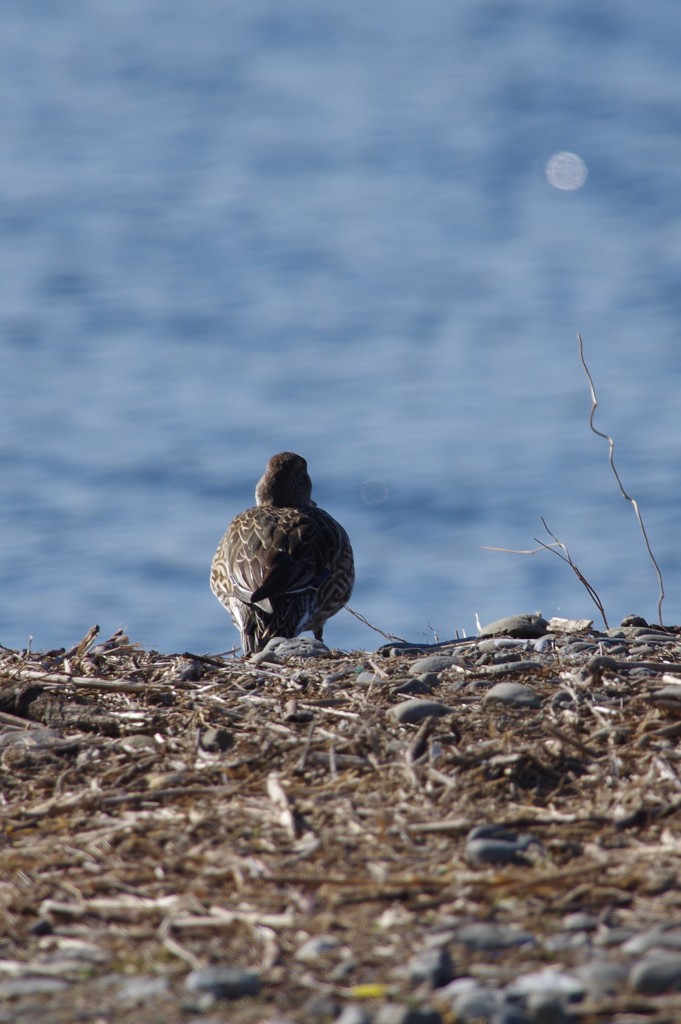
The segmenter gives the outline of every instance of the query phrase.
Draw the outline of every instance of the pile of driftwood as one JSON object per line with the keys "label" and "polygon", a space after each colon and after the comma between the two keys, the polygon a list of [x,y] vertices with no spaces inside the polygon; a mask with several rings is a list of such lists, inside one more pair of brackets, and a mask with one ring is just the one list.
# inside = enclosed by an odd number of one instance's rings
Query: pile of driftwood
{"label": "pile of driftwood", "polygon": [[[438,1003],[437,985],[416,976],[413,964],[438,934],[474,920],[510,924],[539,938],[560,933],[570,912],[589,912],[609,927],[654,927],[678,916],[681,700],[660,694],[661,671],[601,670],[585,681],[555,658],[512,674],[537,692],[538,708],[516,708],[484,703],[485,679],[467,658],[422,681],[430,696],[452,710],[407,725],[392,713],[408,696],[414,652],[339,654],[255,664],[231,656],[165,655],[144,651],[121,634],[98,644],[95,628],[70,652],[0,651],[0,911],[1,915],[0,1020],[46,1020],[187,1021],[197,1012],[186,976],[213,964],[248,970],[261,980],[260,995],[214,1006],[211,1020],[307,1019],[318,1000],[357,1001],[364,1005]],[[499,825],[532,836],[525,854],[503,863],[472,863],[466,844],[470,831],[481,825]],[[623,992],[583,1010],[585,1020],[610,1020],[635,1009],[642,1019],[658,1020],[656,1004]],[[541,944],[509,948],[491,960],[505,977],[553,962]],[[494,973],[480,953],[449,937],[458,976]],[[660,667],[673,674],[668,650],[660,648]],[[572,954],[567,947],[553,958],[568,969]],[[138,1000],[129,979],[139,979]]]}

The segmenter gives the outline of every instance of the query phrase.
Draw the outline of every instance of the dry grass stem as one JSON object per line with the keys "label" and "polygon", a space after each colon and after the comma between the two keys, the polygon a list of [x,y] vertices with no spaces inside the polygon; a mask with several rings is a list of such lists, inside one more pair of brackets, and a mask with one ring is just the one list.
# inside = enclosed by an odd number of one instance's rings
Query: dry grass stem
{"label": "dry grass stem", "polygon": [[626,492],[614,462],[614,439],[609,435],[597,429],[594,424],[594,419],[598,403],[593,380],[584,357],[584,348],[581,334],[578,334],[579,354],[581,363],[588,380],[592,404],[590,412],[589,425],[593,433],[607,441],[609,448],[609,463],[623,498],[631,503],[644,541],[647,552],[656,574],[659,587],[659,595],[657,608],[658,616],[658,622],[662,625],[662,606],[665,595],[662,572],[652,550],[648,536],[637,501]]}

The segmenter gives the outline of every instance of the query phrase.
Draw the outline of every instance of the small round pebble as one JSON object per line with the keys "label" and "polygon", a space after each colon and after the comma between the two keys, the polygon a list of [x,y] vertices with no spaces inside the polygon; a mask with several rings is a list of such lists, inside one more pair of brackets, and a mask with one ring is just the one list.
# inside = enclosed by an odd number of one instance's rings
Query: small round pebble
{"label": "small round pebble", "polygon": [[568,1000],[579,1000],[583,998],[585,991],[584,985],[580,979],[573,975],[558,970],[554,968],[547,968],[543,970],[522,974],[506,987],[506,993],[510,999],[527,998],[533,995],[545,995],[564,998]]}
{"label": "small round pebble", "polygon": [[295,960],[306,962],[308,961],[312,962],[317,961],[320,957],[336,950],[339,946],[339,941],[332,936],[323,934],[311,937],[299,947],[295,954]]}
{"label": "small round pebble", "polygon": [[520,683],[510,682],[500,682],[491,687],[486,693],[482,700],[483,705],[495,703],[510,707],[516,707],[537,708],[541,706],[541,701],[533,688]]}
{"label": "small round pebble", "polygon": [[138,975],[128,978],[123,981],[116,995],[116,1000],[128,1006],[135,1005],[156,999],[165,994],[169,988],[169,983],[167,979],[161,976]]}
{"label": "small round pebble", "polygon": [[432,988],[440,988],[448,984],[454,978],[454,969],[451,955],[446,947],[440,947],[423,950],[411,957],[407,965],[407,973],[413,985],[425,984]]}
{"label": "small round pebble", "polygon": [[191,971],[185,981],[186,988],[190,991],[210,995],[217,999],[235,999],[250,995],[258,995],[262,987],[261,977],[255,972],[244,969],[216,965]]}
{"label": "small round pebble", "polygon": [[516,927],[481,921],[464,925],[457,930],[456,936],[457,940],[469,948],[477,951],[506,948],[533,944],[536,940],[530,932]]}
{"label": "small round pebble", "polygon": [[398,722],[404,724],[416,724],[429,717],[442,717],[453,712],[451,707],[436,701],[415,698],[410,700],[404,701],[388,710],[389,715]]}
{"label": "small round pebble", "polygon": [[374,1020],[374,1024],[442,1024],[442,1016],[438,1010],[429,1006],[414,1007],[390,1003],[384,1003],[377,1011]]}
{"label": "small round pebble", "polygon": [[323,642],[312,638],[300,637],[290,639],[282,637],[273,637],[267,644],[263,650],[251,656],[250,662],[256,664],[262,662],[275,661],[292,657],[303,658],[316,658],[329,653],[329,649]]}
{"label": "small round pebble", "polygon": [[425,676],[417,678],[410,678],[402,682],[391,691],[396,695],[415,696],[422,696],[431,694],[433,689],[433,683],[425,681]]}
{"label": "small round pebble", "polygon": [[202,749],[211,753],[222,753],[229,749],[235,742],[233,734],[224,728],[216,727],[210,727],[203,731],[200,736],[200,744]]}
{"label": "small round pebble", "polygon": [[360,1005],[353,1003],[348,1003],[343,1008],[339,1015],[335,1019],[334,1024],[372,1024],[371,1018],[365,1009]]}
{"label": "small round pebble", "polygon": [[355,683],[362,685],[366,685],[379,684],[385,681],[384,677],[374,672],[364,670],[357,674],[355,678]]}
{"label": "small round pebble", "polygon": [[624,964],[614,961],[594,959],[574,968],[574,974],[584,985],[591,998],[597,999],[609,995],[618,995],[625,990],[628,973],[628,969]]}
{"label": "small round pebble", "polygon": [[428,672],[433,672],[438,673],[448,668],[461,665],[460,659],[454,656],[438,655],[431,655],[413,662],[410,669],[415,675]]}
{"label": "small round pebble", "polygon": [[541,843],[530,833],[517,833],[493,823],[486,823],[471,830],[466,837],[465,854],[468,860],[473,864],[480,866],[487,864],[508,864],[527,865],[531,862],[523,855],[532,845],[541,850]]}
{"label": "small round pebble", "polygon": [[459,979],[443,993],[448,999],[456,1016],[456,1020],[462,1024],[478,1024],[478,1022],[489,1022],[495,1024],[530,1024],[530,1019],[521,1007],[514,1005],[506,1000],[503,993],[480,986],[471,979]]}
{"label": "small round pebble", "polygon": [[519,660],[504,661],[484,667],[485,675],[490,677],[525,673],[533,671],[539,672],[544,668],[544,664],[540,661],[526,660]]}
{"label": "small round pebble", "polygon": [[630,974],[630,987],[637,993],[648,995],[654,995],[681,990],[681,954],[662,954],[641,960],[632,967]]}

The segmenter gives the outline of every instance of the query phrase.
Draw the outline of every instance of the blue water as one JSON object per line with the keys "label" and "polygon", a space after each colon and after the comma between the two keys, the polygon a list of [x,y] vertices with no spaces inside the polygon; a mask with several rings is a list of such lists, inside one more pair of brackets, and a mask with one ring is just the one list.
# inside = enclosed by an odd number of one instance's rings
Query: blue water
{"label": "blue water", "polygon": [[[612,625],[631,610],[656,621],[658,584],[635,521],[608,468],[608,445],[588,431],[590,398],[575,339],[581,330],[600,401],[596,424],[615,437],[617,468],[640,505],[665,584],[664,621],[681,623],[679,505],[681,466],[681,6],[677,0],[546,3],[542,0],[397,0],[388,4],[208,0],[26,1],[0,7],[0,468],[5,493],[0,509],[0,642],[10,646],[70,646],[95,622],[162,651],[225,651],[237,636],[206,582],[213,551],[231,516],[252,503],[253,487],[271,453],[292,448],[308,458],[317,501],[345,524],[356,550],[357,582],[351,605],[382,629],[413,639],[475,632],[475,623],[518,611],[598,617],[572,570],[550,553],[523,556],[483,550],[484,546],[531,549],[545,519],[601,596]],[[330,644],[374,648],[382,639],[344,611],[326,626]],[[551,159],[563,152],[582,183],[550,177]]]}

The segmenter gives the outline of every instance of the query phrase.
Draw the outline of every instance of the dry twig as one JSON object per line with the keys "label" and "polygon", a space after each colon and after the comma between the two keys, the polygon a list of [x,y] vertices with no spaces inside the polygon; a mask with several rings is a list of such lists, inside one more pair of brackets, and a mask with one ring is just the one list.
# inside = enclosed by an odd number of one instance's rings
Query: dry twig
{"label": "dry twig", "polygon": [[653,553],[637,501],[626,492],[614,462],[614,439],[609,435],[597,429],[594,425],[594,418],[598,402],[592,377],[585,361],[582,336],[578,333],[579,353],[580,359],[589,383],[592,403],[589,421],[589,426],[593,433],[607,441],[609,446],[609,460],[611,468],[623,498],[632,504],[643,538],[647,551],[656,573],[659,586],[658,613],[658,621],[662,625],[662,606],[665,595],[662,573],[658,563]]}

